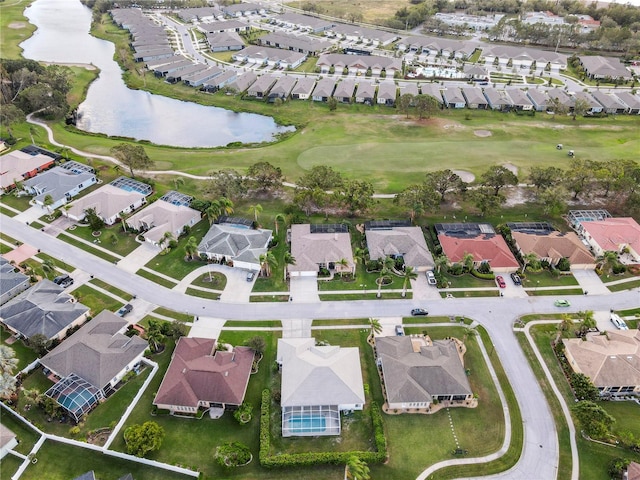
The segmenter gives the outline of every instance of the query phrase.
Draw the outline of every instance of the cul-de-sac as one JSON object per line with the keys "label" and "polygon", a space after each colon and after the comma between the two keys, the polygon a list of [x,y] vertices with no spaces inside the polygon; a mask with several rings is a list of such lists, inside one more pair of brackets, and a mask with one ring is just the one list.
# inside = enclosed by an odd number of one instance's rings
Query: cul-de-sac
{"label": "cul-de-sac", "polygon": [[0,0],[0,478],[10,480],[299,480],[436,480],[478,478],[501,480],[640,480],[640,2],[559,0]]}

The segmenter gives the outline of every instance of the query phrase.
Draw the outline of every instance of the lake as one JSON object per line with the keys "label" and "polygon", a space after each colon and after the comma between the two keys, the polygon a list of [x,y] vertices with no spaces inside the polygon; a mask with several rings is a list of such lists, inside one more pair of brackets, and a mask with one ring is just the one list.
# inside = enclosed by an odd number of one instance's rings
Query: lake
{"label": "lake", "polygon": [[100,76],[89,88],[86,99],[78,108],[80,117],[76,126],[81,130],[113,136],[120,136],[149,141],[156,144],[183,147],[214,147],[223,146],[233,142],[256,143],[274,140],[278,134],[293,130],[293,127],[279,126],[271,117],[246,113],[239,113],[216,107],[210,107],[173,99],[139,90],[131,90],[124,83],[120,67],[113,59],[115,48],[113,44],[89,35],[92,12],[77,0],[37,0],[24,12],[29,21],[37,27],[35,34],[21,44],[26,58],[44,62],[75,64],[92,64],[100,69]]}

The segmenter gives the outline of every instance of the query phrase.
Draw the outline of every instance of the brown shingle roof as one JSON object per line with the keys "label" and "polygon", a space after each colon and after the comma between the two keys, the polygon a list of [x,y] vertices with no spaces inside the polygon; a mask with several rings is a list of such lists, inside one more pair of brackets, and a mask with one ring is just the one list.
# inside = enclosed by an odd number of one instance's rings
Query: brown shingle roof
{"label": "brown shingle roof", "polygon": [[159,405],[194,407],[198,406],[199,401],[236,405],[240,405],[244,398],[251,370],[254,354],[250,348],[239,346],[234,348],[233,352],[221,351],[215,351],[216,340],[210,339],[181,337],[174,352],[172,360],[153,403]]}
{"label": "brown shingle roof", "polygon": [[536,254],[539,258],[550,258],[557,261],[562,258],[568,258],[572,265],[594,264],[594,258],[582,243],[574,232],[561,233],[556,230],[545,235],[532,234],[520,232],[513,232],[512,235],[515,241],[524,254],[532,253]]}

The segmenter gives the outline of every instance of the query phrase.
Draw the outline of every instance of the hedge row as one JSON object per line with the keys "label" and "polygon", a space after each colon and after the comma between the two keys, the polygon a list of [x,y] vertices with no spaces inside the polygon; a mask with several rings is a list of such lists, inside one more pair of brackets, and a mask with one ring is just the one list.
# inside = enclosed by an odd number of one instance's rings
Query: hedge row
{"label": "hedge row", "polygon": [[495,279],[495,275],[492,273],[486,273],[488,274],[478,272],[476,269],[472,269],[470,273],[475,277],[480,279],[493,280]]}
{"label": "hedge row", "polygon": [[380,410],[376,402],[371,402],[371,414],[375,438],[376,452],[362,451],[338,452],[312,452],[293,454],[270,455],[270,417],[271,397],[269,389],[265,389],[262,393],[261,415],[260,422],[260,442],[259,459],[262,466],[269,467],[308,466],[323,464],[346,464],[351,456],[356,456],[366,463],[380,463],[385,461],[387,456],[387,447]]}

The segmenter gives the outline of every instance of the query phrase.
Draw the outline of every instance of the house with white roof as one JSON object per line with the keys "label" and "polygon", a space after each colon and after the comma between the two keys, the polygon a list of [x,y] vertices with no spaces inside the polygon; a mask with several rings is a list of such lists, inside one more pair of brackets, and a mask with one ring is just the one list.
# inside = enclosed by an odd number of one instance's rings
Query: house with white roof
{"label": "house with white roof", "polygon": [[94,169],[86,165],[74,161],[70,161],[41,173],[27,180],[23,184],[23,189],[28,193],[35,197],[31,200],[38,205],[45,206],[45,200],[49,195],[51,202],[47,207],[53,210],[65,204],[80,192],[85,189],[97,183],[97,181]]}
{"label": "house with white roof", "polygon": [[297,436],[312,436],[341,435],[341,413],[364,409],[365,397],[358,347],[343,348],[339,346],[317,346],[314,338],[287,338],[278,340],[277,361],[282,374],[281,391],[282,423],[282,437]]}
{"label": "house with white roof", "polygon": [[30,281],[29,277],[21,273],[7,260],[3,257],[0,257],[0,306],[30,287]]}

